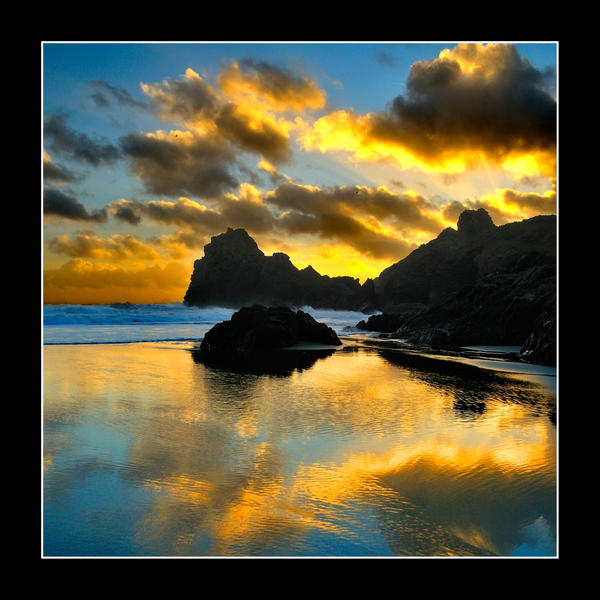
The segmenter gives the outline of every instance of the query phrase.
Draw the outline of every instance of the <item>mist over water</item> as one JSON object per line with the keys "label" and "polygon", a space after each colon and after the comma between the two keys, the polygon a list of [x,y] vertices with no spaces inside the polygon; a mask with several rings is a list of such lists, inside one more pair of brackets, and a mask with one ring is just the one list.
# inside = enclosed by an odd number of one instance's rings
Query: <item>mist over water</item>
{"label": "mist over water", "polygon": [[[234,372],[200,363],[194,353],[196,334],[234,311],[167,305],[117,307],[105,305],[94,307],[53,306],[45,316],[44,332],[54,341],[44,345],[44,471],[43,539],[45,556],[516,556],[552,556],[556,554],[556,395],[552,388],[516,373],[439,371],[405,362],[394,348],[346,330],[365,316],[358,313],[312,312],[313,316],[344,333],[343,346],[272,374]],[[130,343],[153,333],[156,340]],[[176,339],[187,330],[192,338]],[[80,343],[86,336],[94,343]]]}

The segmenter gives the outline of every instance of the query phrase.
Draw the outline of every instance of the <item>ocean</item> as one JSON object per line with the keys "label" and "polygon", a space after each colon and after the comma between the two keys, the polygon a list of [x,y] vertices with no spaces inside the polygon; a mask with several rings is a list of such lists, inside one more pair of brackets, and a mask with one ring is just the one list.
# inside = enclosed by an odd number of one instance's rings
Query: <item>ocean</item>
{"label": "ocean", "polygon": [[[229,319],[236,310],[216,307],[210,308],[189,307],[181,303],[143,305],[139,304],[122,303],[118,304],[84,305],[45,305],[43,309],[43,344],[84,344],[171,341],[187,342],[201,340],[205,333],[217,323]],[[308,307],[300,307],[319,321],[325,322],[340,335],[358,331],[353,327],[361,320],[367,318],[363,313],[348,311],[318,310]]]}
{"label": "ocean", "polygon": [[365,314],[302,308],[336,330],[343,346],[281,375],[235,372],[202,364],[193,349],[216,322],[229,319],[234,310],[219,308],[202,309],[176,304],[50,305],[43,306],[43,377],[42,554],[46,557],[377,557],[553,557],[557,555],[557,401],[555,368],[519,363],[497,353],[516,349],[475,347],[468,356],[456,359],[466,369],[439,368],[438,362],[405,361],[401,346],[355,328]]}

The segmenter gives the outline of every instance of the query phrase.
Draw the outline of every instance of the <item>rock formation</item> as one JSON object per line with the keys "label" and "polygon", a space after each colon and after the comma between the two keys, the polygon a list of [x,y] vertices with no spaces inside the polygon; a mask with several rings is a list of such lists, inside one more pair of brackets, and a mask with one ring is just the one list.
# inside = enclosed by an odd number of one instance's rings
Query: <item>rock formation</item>
{"label": "rock formation", "polygon": [[240,354],[288,347],[301,342],[308,342],[326,345],[342,345],[334,330],[322,323],[317,322],[312,316],[300,310],[294,311],[287,307],[266,307],[259,304],[241,309],[232,315],[231,320],[218,323],[206,333],[200,347],[201,352],[216,354]]}
{"label": "rock formation", "polygon": [[[456,230],[446,229],[437,238],[422,246],[402,261],[385,270],[374,282],[378,307],[386,313],[385,318],[374,316],[358,325],[364,329],[385,331],[397,325],[396,334],[410,343],[436,347],[470,345],[512,345],[523,346],[521,354],[524,359],[543,364],[554,364],[556,351],[555,328],[556,298],[556,216],[542,216],[497,227],[483,209],[462,212]],[[406,302],[421,303],[422,309],[406,312]],[[377,318],[386,323],[386,328],[381,330]]]}
{"label": "rock formation", "polygon": [[484,209],[463,211],[458,220],[456,229],[446,228],[437,237],[386,269],[376,278],[360,285],[358,278],[322,276],[311,267],[297,269],[283,252],[266,257],[246,231],[229,229],[206,244],[204,257],[196,261],[184,302],[189,305],[239,308],[253,304],[299,306],[382,313],[359,323],[358,327],[367,330],[397,333],[412,343],[434,346],[467,345],[520,345],[524,359],[551,364],[555,361],[556,263],[556,215],[545,215],[497,227]]}
{"label": "rock formation", "polygon": [[[294,311],[287,307],[266,307],[259,304],[241,309],[232,315],[231,320],[218,323],[206,333],[199,348],[194,351],[194,359],[210,366],[223,367],[227,369],[253,373],[283,375],[289,374],[295,369],[306,369],[313,365],[317,360],[331,355],[334,350],[330,346],[338,346],[342,344],[334,330],[322,323],[317,322],[312,316],[300,310]],[[316,348],[286,349],[302,342],[316,344]]]}
{"label": "rock formation", "polygon": [[195,261],[190,283],[184,298],[184,304],[198,306],[218,306],[237,308],[254,304],[295,306],[311,306],[315,308],[324,308],[373,312],[372,298],[368,295],[373,291],[372,284],[361,285],[358,279],[347,277],[332,277],[321,275],[310,266],[301,270],[295,267],[285,253],[275,253],[271,256],[265,256],[245,230],[228,228],[227,232],[211,238],[211,242],[204,247],[204,258]]}

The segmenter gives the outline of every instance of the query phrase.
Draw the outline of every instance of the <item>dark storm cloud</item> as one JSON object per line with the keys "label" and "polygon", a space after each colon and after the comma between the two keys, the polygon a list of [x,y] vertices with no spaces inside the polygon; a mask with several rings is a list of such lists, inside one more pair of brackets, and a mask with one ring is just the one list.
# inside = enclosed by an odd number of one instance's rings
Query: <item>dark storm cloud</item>
{"label": "dark storm cloud", "polygon": [[114,101],[118,106],[126,108],[132,108],[146,110],[149,108],[148,104],[134,99],[125,88],[114,86],[102,80],[94,80],[89,83],[90,87],[95,91],[89,96],[98,107],[110,107]]}
{"label": "dark storm cloud", "polygon": [[130,159],[132,172],[141,179],[149,192],[173,196],[182,195],[191,195],[207,197],[218,196],[223,192],[237,187],[238,181],[229,170],[237,163],[232,149],[217,140],[195,136],[189,136],[186,141],[178,141],[177,135],[162,138],[133,133],[121,138],[120,143],[123,153]]}
{"label": "dark storm cloud", "polygon": [[44,120],[44,141],[48,148],[54,152],[70,157],[75,160],[87,163],[95,167],[104,164],[114,163],[121,156],[118,148],[111,144],[92,140],[87,134],[80,133],[69,127],[66,122],[66,116],[61,114],[50,114]]}
{"label": "dark storm cloud", "polygon": [[494,45],[462,44],[444,56],[431,61],[421,61],[413,64],[407,82],[407,94],[396,97],[388,112],[377,115],[373,121],[371,135],[379,139],[402,143],[424,158],[430,158],[445,150],[462,149],[482,150],[487,153],[500,156],[511,151],[547,150],[555,144],[556,104],[547,86],[547,74],[538,70],[526,59],[520,57],[515,45]]}
{"label": "dark storm cloud", "polygon": [[90,213],[76,198],[69,196],[58,190],[50,188],[44,191],[44,215],[50,217],[64,218],[71,220],[80,221],[103,222],[107,220],[107,214],[106,209],[104,209]]}

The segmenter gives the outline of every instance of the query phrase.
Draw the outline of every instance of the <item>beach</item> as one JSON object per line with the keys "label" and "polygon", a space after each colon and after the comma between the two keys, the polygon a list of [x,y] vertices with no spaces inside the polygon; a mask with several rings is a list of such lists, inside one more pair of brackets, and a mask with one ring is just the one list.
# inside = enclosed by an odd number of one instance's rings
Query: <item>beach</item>
{"label": "beach", "polygon": [[338,349],[284,375],[238,373],[201,364],[193,351],[198,342],[182,340],[117,343],[57,343],[44,345],[43,440],[43,535],[45,556],[207,557],[257,557],[556,556],[556,391],[551,374],[528,374],[477,369],[481,377],[402,364],[401,354],[365,335],[349,334]]}

